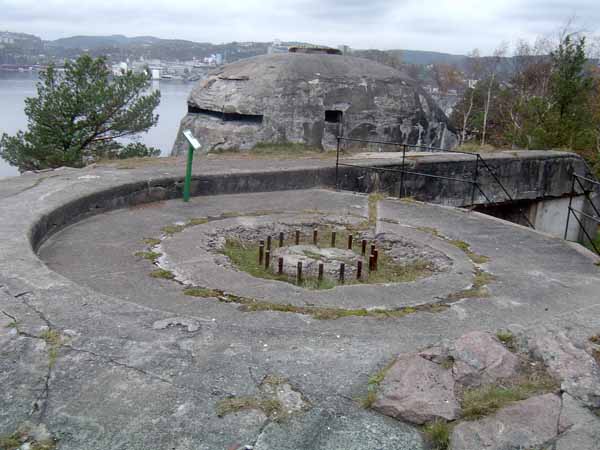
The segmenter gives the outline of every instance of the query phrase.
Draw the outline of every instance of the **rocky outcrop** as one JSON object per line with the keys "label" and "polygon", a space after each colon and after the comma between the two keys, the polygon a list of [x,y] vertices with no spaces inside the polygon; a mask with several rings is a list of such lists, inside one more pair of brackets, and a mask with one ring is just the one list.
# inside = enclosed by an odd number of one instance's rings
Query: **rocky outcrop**
{"label": "rocky outcrop", "polygon": [[404,354],[399,356],[397,360],[389,370],[380,386],[380,394],[373,406],[376,410],[386,415],[412,423],[421,424],[437,419],[453,420],[457,418],[460,411],[460,407],[454,393],[454,383],[451,371],[418,355],[410,354]]}
{"label": "rocky outcrop", "polygon": [[260,143],[299,143],[319,148],[335,148],[337,135],[343,130],[344,135],[351,138],[372,139],[450,148],[457,144],[456,136],[448,127],[448,119],[432,98],[421,89],[414,80],[396,69],[364,59],[339,55],[290,53],[266,55],[242,60],[219,69],[194,87],[188,99],[188,113],[183,119],[171,154],[178,155],[187,149],[182,131],[189,128],[207,151],[221,149],[249,149]]}
{"label": "rocky outcrop", "polygon": [[517,356],[508,351],[497,339],[488,333],[480,332],[471,332],[452,343],[446,342],[418,353],[404,354],[399,355],[395,362],[387,372],[379,387],[378,396],[373,407],[382,413],[411,423],[422,424],[436,419],[453,420],[460,416],[460,406],[455,394],[456,384],[463,387],[476,386],[517,375],[519,364]]}
{"label": "rocky outcrop", "polygon": [[508,350],[494,337],[488,333],[480,332],[473,332],[465,335],[456,340],[449,354],[454,359],[453,374],[456,381],[465,386],[478,386],[492,383],[500,379],[516,376],[519,368],[519,358]]}
{"label": "rocky outcrop", "polygon": [[592,413],[589,409],[582,407],[580,403],[570,395],[565,393],[562,397],[562,407],[559,424],[559,430],[560,435],[556,442],[555,450],[597,450],[600,446],[600,418]]}
{"label": "rocky outcrop", "polygon": [[494,415],[477,421],[467,421],[459,423],[453,431],[451,440],[452,450],[472,450],[476,449],[497,450],[514,450],[539,448],[554,439],[558,432],[557,425],[559,420],[561,408],[561,398],[554,394],[546,394],[518,402],[504,408]]}
{"label": "rocky outcrop", "polygon": [[600,368],[592,356],[583,349],[577,348],[564,332],[557,332],[541,331],[527,339],[527,345],[534,357],[543,361],[551,374],[561,380],[561,389],[591,407],[600,408]]}
{"label": "rocky outcrop", "polygon": [[[510,352],[494,335],[483,332],[471,332],[451,342],[446,341],[416,353],[400,354],[383,378],[373,406],[379,412],[413,424],[422,424],[436,420],[455,421],[450,440],[450,450],[512,450],[552,448],[556,450],[598,450],[600,441],[600,418],[590,410],[597,408],[600,390],[599,364],[592,356],[597,344],[574,343],[563,331],[539,329],[508,336],[511,350],[518,349],[519,353]],[[503,403],[499,389],[516,398],[522,400],[495,407],[491,406],[496,401]],[[467,402],[468,392],[475,401]],[[560,381],[561,390],[557,389],[555,381]],[[495,400],[487,394],[500,396]],[[462,405],[466,409],[463,417],[461,409]]]}

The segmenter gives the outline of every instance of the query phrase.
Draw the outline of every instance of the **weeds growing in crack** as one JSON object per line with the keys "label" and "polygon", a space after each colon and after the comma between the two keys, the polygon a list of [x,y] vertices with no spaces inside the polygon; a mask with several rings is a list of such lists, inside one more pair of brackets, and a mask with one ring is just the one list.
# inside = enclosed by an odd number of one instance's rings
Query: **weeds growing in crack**
{"label": "weeds growing in crack", "polygon": [[334,320],[346,317],[400,318],[419,311],[439,312],[448,308],[448,306],[436,304],[437,305],[425,305],[413,307],[405,307],[391,310],[379,309],[354,309],[332,308],[309,306],[300,306],[268,302],[246,297],[227,294],[222,291],[199,287],[189,287],[183,290],[184,295],[202,298],[215,298],[219,301],[225,303],[233,303],[238,304],[241,311],[248,312],[270,311],[277,312],[284,312],[302,314],[311,316],[315,319],[322,320]]}
{"label": "weeds growing in crack", "polygon": [[158,252],[152,251],[140,251],[142,252],[137,252],[136,251],[135,256],[148,260],[154,263],[162,256],[162,254]]}
{"label": "weeds growing in crack", "polygon": [[423,426],[422,430],[424,435],[432,450],[447,450],[450,445],[450,440],[452,429],[452,425],[444,420],[439,419]]}
{"label": "weeds growing in crack", "polygon": [[496,280],[495,276],[478,268],[476,268],[474,272],[473,284],[468,288],[449,294],[446,298],[447,301],[456,301],[468,298],[485,298],[489,296],[489,292],[487,288],[488,284]]}
{"label": "weeds growing in crack", "polygon": [[53,367],[55,364],[58,356],[58,352],[63,343],[63,337],[57,330],[49,329],[44,331],[40,334],[40,338],[46,342],[48,351],[49,363],[50,367]]}
{"label": "weeds growing in crack", "polygon": [[171,271],[163,269],[158,269],[154,271],[153,271],[148,275],[153,278],[171,280],[175,279],[175,276]]}
{"label": "weeds growing in crack", "polygon": [[503,407],[516,401],[524,400],[530,397],[550,392],[556,392],[560,387],[558,382],[544,371],[540,370],[511,379],[503,380],[495,384],[466,389],[462,394],[462,399],[461,403],[462,411],[462,418],[466,420],[475,420],[494,413]]}
{"label": "weeds growing in crack", "polygon": [[375,402],[377,398],[377,392],[381,383],[384,379],[387,373],[397,360],[395,358],[389,362],[381,369],[371,376],[368,381],[367,389],[367,393],[364,398],[360,399],[361,405],[365,408],[371,408]]}
{"label": "weeds growing in crack", "polygon": [[484,255],[477,254],[471,250],[470,245],[466,242],[462,240],[449,238],[440,233],[438,230],[432,227],[426,227],[417,227],[418,230],[428,233],[436,237],[446,241],[450,244],[454,246],[465,253],[475,264],[483,264],[489,262],[490,258]]}
{"label": "weeds growing in crack", "polygon": [[516,347],[515,336],[509,331],[503,330],[496,332],[496,336],[501,343],[509,350],[512,352],[516,352]]}
{"label": "weeds growing in crack", "polygon": [[17,450],[26,448],[29,450],[52,450],[56,449],[57,443],[56,441],[50,438],[44,439],[40,441],[31,440],[27,430],[21,428],[20,430],[11,434],[3,435],[0,436],[0,450]]}

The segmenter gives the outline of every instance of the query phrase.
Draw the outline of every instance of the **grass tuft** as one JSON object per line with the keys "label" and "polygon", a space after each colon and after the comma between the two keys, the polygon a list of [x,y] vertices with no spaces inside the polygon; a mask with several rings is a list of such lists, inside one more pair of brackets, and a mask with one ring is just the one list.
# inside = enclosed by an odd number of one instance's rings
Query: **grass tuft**
{"label": "grass tuft", "polygon": [[154,262],[156,262],[157,259],[162,256],[162,254],[158,252],[150,251],[141,251],[135,253],[135,256]]}
{"label": "grass tuft", "polygon": [[448,356],[444,358],[440,364],[443,369],[449,370],[453,368],[455,360],[454,359],[452,356]]}
{"label": "grass tuft", "polygon": [[161,228],[162,232],[168,235],[172,235],[180,232],[184,230],[185,229],[185,225],[168,225]]}
{"label": "grass tuft", "polygon": [[447,241],[465,253],[474,263],[479,264],[483,264],[489,262],[489,257],[482,255],[480,255],[472,251],[469,244],[464,241],[455,239],[451,239]]}
{"label": "grass tuft", "polygon": [[490,258],[484,255],[480,255],[472,251],[469,244],[466,242],[461,240],[448,238],[443,235],[436,229],[432,227],[417,227],[418,230],[431,234],[436,237],[445,240],[459,249],[465,253],[474,263],[479,264],[483,264],[489,262]]}
{"label": "grass tuft", "polygon": [[149,274],[150,276],[154,278],[171,280],[175,278],[175,275],[170,271],[163,269],[157,269]]}
{"label": "grass tuft", "polygon": [[187,226],[193,226],[205,224],[209,222],[209,219],[205,217],[200,217],[202,218],[193,218],[188,221],[186,225]]}
{"label": "grass tuft", "polygon": [[49,439],[41,441],[37,441],[31,440],[29,426],[21,425],[17,432],[0,436],[0,450],[17,450],[23,448],[27,448],[30,450],[52,450],[56,449],[57,442],[53,439]]}
{"label": "grass tuft", "polygon": [[443,420],[436,420],[423,427],[423,432],[432,450],[447,450],[450,445],[450,439],[452,428],[450,424]]}
{"label": "grass tuft", "polygon": [[496,336],[501,343],[509,350],[514,352],[516,349],[515,337],[514,336],[510,331],[501,330],[496,333]]}
{"label": "grass tuft", "polygon": [[489,292],[486,286],[490,283],[496,280],[495,276],[476,267],[474,274],[473,283],[471,287],[448,295],[446,300],[453,301],[469,298],[485,298],[489,296]]}
{"label": "grass tuft", "polygon": [[381,369],[370,377],[368,381],[367,389],[367,393],[365,397],[359,401],[364,408],[371,408],[375,402],[377,398],[377,392],[381,383],[384,379],[387,373],[397,360],[395,358],[389,362]]}
{"label": "grass tuft", "polygon": [[141,241],[145,244],[152,247],[160,244],[161,242],[161,240],[156,238],[145,238]]}
{"label": "grass tuft", "polygon": [[221,297],[222,293],[218,291],[212,289],[199,287],[192,288],[188,288],[183,291],[184,295],[195,297],[206,298],[216,298]]}
{"label": "grass tuft", "polygon": [[467,420],[475,420],[494,413],[503,407],[513,402],[527,399],[532,396],[555,391],[560,387],[556,380],[545,373],[533,373],[515,380],[507,382],[505,385],[489,385],[465,390],[463,394],[462,405],[462,417]]}
{"label": "grass tuft", "polygon": [[63,343],[63,337],[57,330],[49,329],[42,332],[39,337],[45,341],[48,347],[49,366],[53,367],[58,357],[58,352]]}
{"label": "grass tuft", "polygon": [[0,449],[5,450],[16,450],[20,448],[22,444],[21,440],[22,436],[18,433],[12,433],[14,434],[0,436]]}

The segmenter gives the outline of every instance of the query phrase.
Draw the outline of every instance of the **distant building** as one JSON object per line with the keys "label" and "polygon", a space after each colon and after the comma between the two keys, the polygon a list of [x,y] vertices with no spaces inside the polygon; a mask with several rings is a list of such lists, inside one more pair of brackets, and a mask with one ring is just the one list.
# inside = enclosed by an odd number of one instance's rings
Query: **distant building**
{"label": "distant building", "polygon": [[344,55],[348,55],[352,52],[351,47],[350,47],[346,45],[339,45],[338,48],[341,52]]}
{"label": "distant building", "polygon": [[126,62],[122,62],[117,64],[112,65],[112,72],[114,76],[121,76],[127,72],[128,70],[128,65]]}
{"label": "distant building", "polygon": [[276,39],[272,43],[268,48],[267,51],[268,54],[287,53],[288,53],[289,47],[284,45],[282,45],[281,41]]}

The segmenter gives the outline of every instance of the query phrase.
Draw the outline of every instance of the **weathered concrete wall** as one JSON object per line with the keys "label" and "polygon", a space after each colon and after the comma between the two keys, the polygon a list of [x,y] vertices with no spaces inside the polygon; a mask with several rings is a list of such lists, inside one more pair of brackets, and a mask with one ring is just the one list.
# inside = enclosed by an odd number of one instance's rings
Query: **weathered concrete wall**
{"label": "weathered concrete wall", "polygon": [[[568,207],[570,199],[567,197],[562,198],[544,199],[535,202],[531,209],[532,213],[530,216],[532,221],[538,230],[546,232],[555,236],[564,236],[565,231],[567,224]],[[573,241],[582,241],[583,233],[577,221],[571,217],[569,224],[567,235],[567,239]],[[572,199],[572,206],[580,210],[584,207],[585,201],[585,197],[579,196]]]}
{"label": "weathered concrete wall", "polygon": [[[506,152],[483,157],[488,167],[474,156],[441,154],[421,160],[408,160],[407,171],[404,175],[402,196],[424,201],[462,207],[475,207],[486,213],[521,224],[527,224],[526,216],[537,229],[559,237],[564,235],[567,219],[569,199],[565,197],[571,193],[572,173],[587,175],[588,170],[582,159],[573,154],[552,152]],[[378,166],[378,172],[368,168],[342,167],[339,175],[340,187],[361,192],[386,191],[394,195],[400,195],[402,175],[390,170],[400,170],[401,165],[387,164]],[[584,233],[572,217],[568,235],[570,240],[583,242]],[[573,207],[592,215],[591,208],[581,198],[575,197]],[[591,236],[596,236],[597,224],[586,219],[584,225]],[[479,188],[473,187],[476,179]]]}
{"label": "weathered concrete wall", "polygon": [[[529,151],[496,153],[484,157],[485,162],[491,170],[486,169],[482,163],[477,163],[475,156],[443,153],[429,156],[425,158],[407,158],[407,172],[404,176],[404,191],[403,196],[425,201],[461,207],[482,205],[489,203],[503,203],[511,200],[504,190],[515,200],[537,199],[567,195],[571,189],[571,177],[573,173],[587,174],[587,169],[582,159],[577,155],[561,152]],[[372,167],[381,169],[378,171],[370,168],[340,167],[340,188],[364,192],[380,190],[399,196],[401,176],[398,172],[390,172],[389,169],[399,170],[401,165],[389,161],[388,163],[373,163]],[[476,179],[481,191],[476,188],[473,196],[473,183]],[[498,179],[500,183],[495,180],[492,171]]]}
{"label": "weathered concrete wall", "polygon": [[[163,168],[158,167],[142,173],[134,171],[119,171],[114,180],[97,186],[93,190],[77,192],[59,207],[44,214],[30,231],[30,240],[35,248],[48,236],[65,226],[90,215],[128,206],[180,197],[182,190],[182,175],[165,175]],[[555,199],[560,199],[570,193],[572,172],[586,174],[584,162],[576,155],[559,152],[530,152],[513,152],[486,157],[488,162],[514,200],[528,201],[527,212],[533,203],[544,200],[547,212],[540,212],[541,223],[548,224],[560,213],[563,203],[549,203]],[[241,170],[232,166],[237,163],[222,161],[217,168],[204,163],[201,171],[194,174],[192,182],[192,195],[207,195],[301,189],[316,187],[335,187],[335,161],[276,162],[276,166],[270,167],[270,162],[252,161],[252,169]],[[440,178],[429,178],[422,175],[406,174],[404,196],[430,202],[456,206],[480,206],[486,203],[485,197],[476,191],[474,197],[472,179],[475,169],[474,158],[469,155],[437,154],[418,158],[411,156],[410,171],[465,180],[466,182],[450,181]],[[386,171],[399,168],[398,161],[344,160],[364,167],[340,167],[338,181],[341,189],[363,192],[383,191],[398,196],[400,185],[400,173]],[[478,183],[489,199],[497,204],[510,206],[508,198],[490,174],[480,168],[478,172]],[[552,231],[563,227],[555,223],[542,226]],[[567,208],[565,204],[563,214],[566,219]]]}

